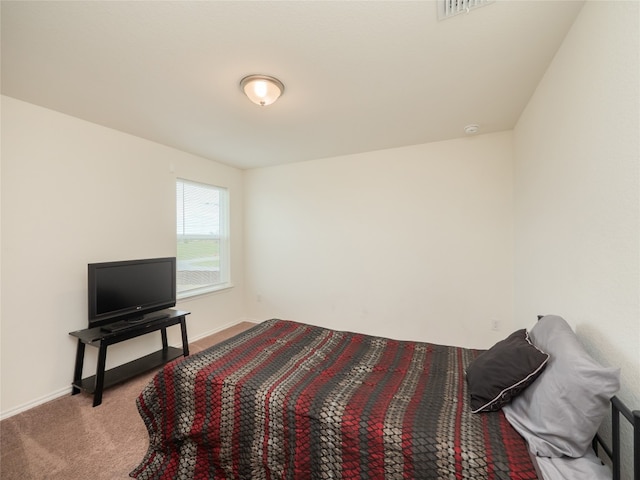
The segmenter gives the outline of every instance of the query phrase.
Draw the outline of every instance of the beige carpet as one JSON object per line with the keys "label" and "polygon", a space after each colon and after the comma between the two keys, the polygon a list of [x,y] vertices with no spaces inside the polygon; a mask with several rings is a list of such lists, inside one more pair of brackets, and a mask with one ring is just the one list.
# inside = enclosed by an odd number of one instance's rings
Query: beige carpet
{"label": "beige carpet", "polygon": [[[155,372],[150,372],[104,391],[102,405],[92,408],[92,396],[85,393],[65,396],[4,420],[0,424],[0,479],[5,480],[26,480],[61,479],[68,480],[127,479],[129,473],[142,459],[148,447],[148,434],[135,405],[135,399]],[[251,323],[245,322],[190,344],[190,353],[195,353],[251,327]]]}

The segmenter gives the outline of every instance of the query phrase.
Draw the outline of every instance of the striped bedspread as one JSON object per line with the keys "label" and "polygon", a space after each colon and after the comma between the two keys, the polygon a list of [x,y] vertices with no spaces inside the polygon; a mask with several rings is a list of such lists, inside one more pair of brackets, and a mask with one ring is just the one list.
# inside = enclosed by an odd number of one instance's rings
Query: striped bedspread
{"label": "striped bedspread", "polygon": [[400,341],[326,329],[290,321],[269,320],[205,351],[165,366],[144,389],[136,403],[150,434],[149,452],[130,476],[140,479],[531,479],[537,478],[524,441],[507,422],[502,412],[475,414],[470,413],[464,369],[480,351],[425,343]]}

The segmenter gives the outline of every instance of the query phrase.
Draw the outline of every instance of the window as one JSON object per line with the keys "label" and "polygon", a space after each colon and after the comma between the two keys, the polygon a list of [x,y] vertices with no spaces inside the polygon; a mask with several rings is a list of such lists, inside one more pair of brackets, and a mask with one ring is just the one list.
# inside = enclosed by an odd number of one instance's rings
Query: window
{"label": "window", "polygon": [[228,191],[224,188],[178,179],[176,185],[177,237],[177,298],[183,298],[230,287],[228,216]]}

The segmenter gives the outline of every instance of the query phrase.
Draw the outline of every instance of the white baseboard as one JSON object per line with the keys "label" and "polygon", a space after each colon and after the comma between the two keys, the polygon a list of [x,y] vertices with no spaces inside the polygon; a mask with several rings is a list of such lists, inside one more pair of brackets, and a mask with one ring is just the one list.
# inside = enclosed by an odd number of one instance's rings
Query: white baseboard
{"label": "white baseboard", "polygon": [[[44,396],[34,400],[10,409],[9,410],[0,412],[0,421],[26,411],[30,409],[64,396],[70,395],[72,391],[72,387],[69,385]],[[217,333],[246,321],[251,321],[244,318],[241,318],[210,330],[190,339],[189,337],[189,343],[193,342]],[[175,344],[174,347],[181,348],[182,344]]]}
{"label": "white baseboard", "polygon": [[[205,332],[194,337],[189,337],[189,343],[191,343],[220,332],[224,330],[232,327],[246,321],[251,321],[244,318],[241,318],[228,323]],[[177,344],[176,347],[180,348],[182,344]]]}
{"label": "white baseboard", "polygon": [[63,396],[70,395],[73,388],[69,385],[56,391],[32,401],[0,413],[0,421],[23,412],[48,402],[54,400]]}

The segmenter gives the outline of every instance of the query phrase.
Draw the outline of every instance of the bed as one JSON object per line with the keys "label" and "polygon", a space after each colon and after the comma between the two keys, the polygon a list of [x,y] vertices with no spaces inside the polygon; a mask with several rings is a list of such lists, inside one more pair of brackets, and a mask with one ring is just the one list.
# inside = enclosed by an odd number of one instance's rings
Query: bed
{"label": "bed", "polygon": [[[552,479],[555,470],[604,475],[608,473],[594,457],[589,446],[617,386],[618,371],[597,366],[597,381],[606,381],[589,394],[597,399],[588,425],[579,424],[579,439],[564,439],[549,466],[535,457],[555,446],[522,413],[531,407],[531,402],[544,402],[542,381],[555,375],[559,360],[532,341],[536,327],[541,344],[545,336],[557,338],[557,327],[567,325],[561,318],[549,316],[539,321],[531,332],[521,329],[486,351],[418,342],[403,341],[333,330],[286,320],[271,319],[200,353],[166,365],[143,390],[136,404],[149,433],[149,450],[130,476],[139,479],[402,479]],[[566,462],[565,444],[577,449],[572,458],[583,462]],[[588,375],[593,377],[593,365],[588,365]],[[584,435],[590,436],[582,453]]]}

